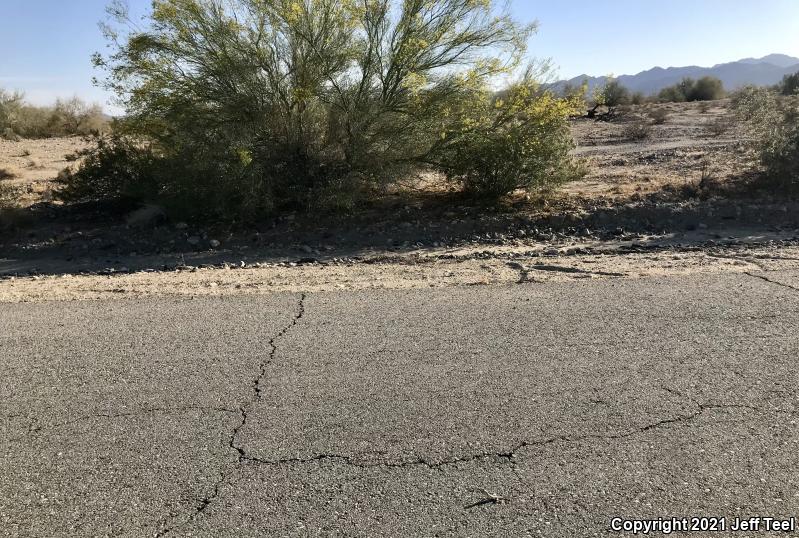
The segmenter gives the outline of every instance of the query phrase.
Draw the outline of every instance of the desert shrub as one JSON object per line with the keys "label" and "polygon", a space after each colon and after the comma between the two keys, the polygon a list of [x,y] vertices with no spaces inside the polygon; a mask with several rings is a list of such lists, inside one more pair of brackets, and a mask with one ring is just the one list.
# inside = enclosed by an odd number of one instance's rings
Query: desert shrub
{"label": "desert shrub", "polygon": [[719,136],[726,133],[730,130],[733,119],[727,115],[720,115],[705,123],[704,128],[707,133],[713,136]]}
{"label": "desert shrub", "polygon": [[641,105],[647,102],[647,99],[643,92],[633,92],[630,97],[630,104],[635,105]]}
{"label": "desert shrub", "polygon": [[662,89],[658,94],[658,100],[661,102],[686,102],[686,97],[682,89],[679,85],[675,85]]}
{"label": "desert shrub", "polygon": [[66,168],[58,175],[58,181],[65,186],[60,192],[61,198],[67,201],[75,201],[90,198],[107,198],[126,197],[135,198],[146,197],[152,191],[156,190],[160,175],[167,171],[157,170],[155,157],[151,148],[129,137],[117,134],[109,136],[100,136],[95,139],[95,143],[86,149],[81,150],[70,156],[68,160],[82,159],[82,164],[76,172]]}
{"label": "desert shrub", "polygon": [[0,88],[0,131],[10,130],[13,119],[14,119],[19,108],[22,104],[22,96],[19,92],[15,93],[8,92]]}
{"label": "desert shrub", "polygon": [[687,95],[688,101],[711,101],[720,99],[725,96],[725,91],[721,80],[717,78],[709,76],[705,76],[697,80]]}
{"label": "desert shrub", "polygon": [[648,121],[642,118],[637,118],[625,124],[622,130],[622,136],[626,139],[636,141],[647,139],[651,134],[652,128],[652,124]]}
{"label": "desert shrub", "polygon": [[[248,218],[273,211],[315,208],[329,200],[333,206],[349,206],[358,194],[425,165],[459,177],[479,177],[482,168],[454,170],[451,156],[464,148],[502,139],[511,131],[535,137],[518,143],[538,147],[561,142],[562,125],[554,119],[539,129],[523,119],[539,103],[552,104],[564,123],[572,100],[554,98],[526,77],[522,83],[529,91],[525,98],[497,99],[490,88],[523,61],[525,44],[534,27],[520,25],[487,1],[455,0],[265,2],[249,0],[157,0],[145,29],[130,25],[109,31],[118,45],[111,57],[94,59],[108,70],[107,87],[116,92],[128,113],[119,126],[120,137],[109,139],[72,178],[80,188],[66,188],[75,197],[139,191],[143,197],[165,199],[185,207],[229,217]],[[526,160],[514,183],[534,185],[549,177]],[[549,153],[561,156],[561,161],[540,160],[547,171],[568,167],[571,159],[558,147]],[[115,171],[116,188],[96,173],[105,167]],[[117,21],[124,23],[128,14],[116,4]],[[96,194],[90,188],[94,177],[100,182]]]}
{"label": "desert shrub", "polygon": [[750,87],[741,88],[733,97],[732,102],[733,110],[746,125],[763,168],[765,177],[772,186],[781,190],[795,192],[799,189],[799,107],[792,101],[781,102],[773,91],[765,88]]}
{"label": "desert shrub", "polygon": [[799,94],[799,72],[793,74],[785,75],[782,80],[778,85],[779,92],[783,95],[794,95]]}
{"label": "desert shrub", "polygon": [[667,110],[662,108],[656,108],[648,112],[648,114],[652,121],[656,125],[661,125],[665,123],[668,118],[669,114]]}
{"label": "desert shrub", "polygon": [[0,90],[0,130],[8,132],[7,137],[40,138],[75,135],[88,135],[94,132],[103,132],[109,129],[109,122],[99,105],[89,105],[77,98],[66,100],[58,100],[53,107],[38,107],[25,103],[23,95],[19,93],[11,94]]}
{"label": "desert shrub", "polygon": [[597,88],[594,93],[594,100],[596,104],[606,106],[611,108],[624,105],[630,104],[631,100],[630,91],[617,80],[609,77],[607,81],[603,86]]}
{"label": "desert shrub", "polygon": [[574,146],[566,117],[581,108],[583,100],[576,98],[570,100],[558,99],[547,93],[538,93],[535,85],[528,77],[512,86],[502,99],[478,98],[465,103],[460,123],[451,125],[448,131],[442,133],[443,143],[437,146],[431,155],[431,161],[447,175],[448,179],[462,184],[466,191],[478,197],[493,199],[519,189],[547,188],[573,179],[581,175],[567,155]]}
{"label": "desert shrub", "polygon": [[675,85],[663,89],[659,92],[658,97],[661,102],[711,101],[720,99],[724,97],[725,93],[721,80],[715,77],[705,76],[696,81],[688,76]]}

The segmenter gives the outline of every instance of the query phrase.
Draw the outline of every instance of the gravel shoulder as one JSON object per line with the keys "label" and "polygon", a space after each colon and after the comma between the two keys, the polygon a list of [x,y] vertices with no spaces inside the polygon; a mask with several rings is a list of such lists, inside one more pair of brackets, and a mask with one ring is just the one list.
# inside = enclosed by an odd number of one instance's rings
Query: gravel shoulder
{"label": "gravel shoulder", "polygon": [[279,292],[307,292],[379,289],[413,289],[510,284],[530,285],[593,279],[634,279],[644,277],[757,272],[799,269],[799,245],[793,235],[749,236],[750,243],[739,237],[733,244],[699,245],[663,240],[582,244],[558,249],[546,244],[517,246],[486,246],[433,249],[400,254],[386,253],[357,258],[290,259],[265,263],[230,260],[204,266],[180,264],[168,270],[130,270],[124,267],[99,274],[8,277],[0,279],[0,302],[35,302],[183,296],[211,297],[245,295],[261,295]]}

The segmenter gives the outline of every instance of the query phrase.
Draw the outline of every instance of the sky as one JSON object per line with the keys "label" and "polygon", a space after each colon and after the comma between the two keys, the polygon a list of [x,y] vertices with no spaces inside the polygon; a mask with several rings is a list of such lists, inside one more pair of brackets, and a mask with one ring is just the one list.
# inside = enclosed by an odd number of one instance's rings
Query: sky
{"label": "sky", "polygon": [[[781,53],[799,57],[799,0],[510,0],[510,10],[521,21],[539,20],[539,32],[529,41],[530,54],[538,58],[551,58],[562,79],[580,75],[632,74],[657,66],[712,65],[748,57],[760,57],[772,53]],[[0,88],[23,90],[29,102],[48,105],[58,97],[76,96],[108,106],[109,95],[91,84],[92,75],[99,75],[89,61],[93,53],[108,51],[98,23],[105,19],[104,9],[109,0],[0,0],[0,32],[4,50],[0,58]],[[128,0],[134,13],[145,12],[151,0]]]}

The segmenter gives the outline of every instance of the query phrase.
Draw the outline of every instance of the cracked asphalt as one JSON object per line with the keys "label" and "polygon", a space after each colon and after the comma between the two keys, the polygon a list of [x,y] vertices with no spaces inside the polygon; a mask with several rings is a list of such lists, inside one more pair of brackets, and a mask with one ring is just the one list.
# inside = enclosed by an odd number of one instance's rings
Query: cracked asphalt
{"label": "cracked asphalt", "polygon": [[610,518],[799,516],[799,353],[799,272],[776,271],[663,278],[585,280],[581,282],[229,297],[0,304],[0,434],[0,533],[4,536],[248,537],[257,536],[612,536]]}

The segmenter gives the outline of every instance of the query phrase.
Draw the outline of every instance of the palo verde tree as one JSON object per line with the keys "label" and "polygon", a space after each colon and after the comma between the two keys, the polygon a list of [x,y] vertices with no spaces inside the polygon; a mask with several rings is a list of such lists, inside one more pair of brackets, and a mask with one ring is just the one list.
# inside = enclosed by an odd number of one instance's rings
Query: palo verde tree
{"label": "palo verde tree", "polygon": [[68,196],[89,196],[96,171],[117,178],[118,193],[161,199],[196,212],[249,215],[287,208],[307,208],[326,200],[347,205],[348,195],[427,165],[470,187],[472,176],[491,173],[482,161],[466,171],[453,155],[467,154],[469,145],[501,144],[517,135],[528,137],[510,157],[522,161],[517,178],[491,193],[541,183],[544,169],[560,179],[571,164],[567,152],[549,150],[549,146],[566,147],[572,142],[563,127],[573,101],[556,99],[544,91],[528,73],[512,84],[508,100],[495,99],[495,87],[525,61],[525,45],[535,26],[519,24],[487,0],[155,0],[145,28],[131,23],[122,3],[111,5],[116,25],[107,29],[115,48],[111,56],[94,58],[107,72],[106,85],[115,92],[126,113],[114,140],[104,142],[69,183]]}

